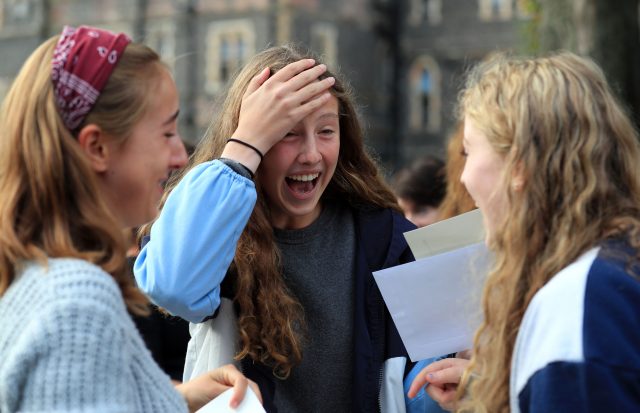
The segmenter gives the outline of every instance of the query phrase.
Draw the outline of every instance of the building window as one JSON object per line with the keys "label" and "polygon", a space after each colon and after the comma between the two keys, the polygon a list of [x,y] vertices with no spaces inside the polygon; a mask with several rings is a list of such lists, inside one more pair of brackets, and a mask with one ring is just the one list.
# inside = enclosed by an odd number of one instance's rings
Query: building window
{"label": "building window", "polygon": [[317,54],[326,65],[331,69],[336,69],[337,61],[337,47],[338,33],[336,28],[334,25],[326,23],[318,23],[313,26],[311,30],[311,38],[310,45],[313,52]]}
{"label": "building window", "polygon": [[2,6],[3,10],[2,14],[3,20],[7,22],[18,23],[25,23],[32,19],[34,11],[33,8],[32,0],[4,0]]}
{"label": "building window", "polygon": [[510,20],[513,15],[513,6],[514,2],[518,2],[520,0],[479,0],[479,18],[484,21],[489,21]]}
{"label": "building window", "polygon": [[427,22],[432,25],[436,25],[440,23],[442,19],[442,0],[411,0],[410,5],[409,23],[414,26],[418,26]]}
{"label": "building window", "polygon": [[430,132],[434,133],[439,132],[441,125],[441,76],[439,67],[433,58],[426,56],[421,56],[412,66],[409,74],[410,82],[410,129],[415,132]]}
{"label": "building window", "polygon": [[205,87],[208,93],[217,93],[235,74],[246,63],[247,59],[255,53],[255,34],[252,22],[246,19],[238,20],[211,23],[208,30],[207,39],[206,66],[206,77]]}
{"label": "building window", "polygon": [[145,43],[157,52],[162,58],[165,63],[173,70],[175,61],[175,50],[176,46],[175,41],[176,36],[174,23],[170,21],[150,21],[147,25],[147,33]]}

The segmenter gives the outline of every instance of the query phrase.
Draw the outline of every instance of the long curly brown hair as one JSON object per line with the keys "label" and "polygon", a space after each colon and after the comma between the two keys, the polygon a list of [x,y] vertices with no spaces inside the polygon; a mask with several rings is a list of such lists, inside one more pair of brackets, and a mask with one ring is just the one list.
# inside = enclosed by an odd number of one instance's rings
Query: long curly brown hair
{"label": "long curly brown hair", "polygon": [[[461,388],[468,387],[467,396],[461,402],[460,411],[489,412],[508,412],[510,367],[515,340],[526,309],[534,295],[558,272],[590,248],[613,236],[625,236],[633,247],[640,245],[640,177],[638,170],[640,151],[637,134],[628,117],[611,92],[601,70],[590,60],[567,52],[539,58],[518,58],[501,55],[479,65],[471,74],[460,101],[460,115],[472,120],[487,138],[495,150],[505,158],[507,165],[500,188],[508,193],[508,204],[503,223],[492,235],[491,246],[497,257],[485,287],[483,299],[484,321],[475,336],[474,352],[468,372],[473,372],[473,380],[464,379]],[[513,188],[510,179],[514,176],[522,177],[523,188]]]}
{"label": "long curly brown hair", "polygon": [[[256,178],[257,203],[238,243],[234,259],[228,275],[234,277],[235,301],[239,310],[238,321],[240,342],[237,361],[247,357],[271,367],[276,377],[287,378],[293,367],[302,360],[302,337],[305,325],[303,309],[298,301],[288,289],[283,279],[280,253],[274,238],[270,217],[270,206]],[[385,182],[376,164],[364,146],[364,135],[349,87],[335,73],[327,72],[322,77],[334,76],[336,80],[331,92],[339,101],[340,137],[340,151],[335,173],[320,201],[339,199],[348,202],[353,208],[390,208],[400,211],[392,192]],[[163,201],[186,173],[196,165],[220,157],[227,140],[237,128],[242,98],[251,79],[267,66],[273,74],[288,64],[311,56],[319,63],[318,57],[291,46],[281,46],[267,49],[253,57],[237,75],[221,99],[216,117],[190,159],[189,165],[172,178],[168,184]],[[149,232],[149,225],[141,231]],[[260,167],[255,174],[260,174]]]}
{"label": "long curly brown hair", "polygon": [[[114,277],[120,288],[128,308],[137,315],[146,313],[148,300],[134,285],[125,257],[125,243],[119,223],[110,211],[100,192],[96,177],[76,139],[65,127],[57,111],[51,77],[51,62],[58,35],[45,42],[33,52],[20,71],[2,105],[0,120],[0,279],[0,295],[6,291],[13,281],[18,263],[25,260],[36,260],[45,263],[47,257],[72,257],[84,259],[99,266]],[[134,126],[144,114],[161,70],[165,70],[158,55],[146,46],[131,43],[126,48],[95,104],[82,126],[92,122],[118,139],[126,140]]]}

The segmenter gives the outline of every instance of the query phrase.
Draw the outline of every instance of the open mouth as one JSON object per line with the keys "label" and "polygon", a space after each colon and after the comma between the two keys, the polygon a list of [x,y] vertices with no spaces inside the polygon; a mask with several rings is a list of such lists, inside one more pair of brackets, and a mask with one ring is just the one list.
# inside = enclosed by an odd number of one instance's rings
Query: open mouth
{"label": "open mouth", "polygon": [[293,193],[303,195],[308,193],[312,191],[316,187],[320,173],[313,173],[315,174],[293,175],[285,177],[287,185]]}

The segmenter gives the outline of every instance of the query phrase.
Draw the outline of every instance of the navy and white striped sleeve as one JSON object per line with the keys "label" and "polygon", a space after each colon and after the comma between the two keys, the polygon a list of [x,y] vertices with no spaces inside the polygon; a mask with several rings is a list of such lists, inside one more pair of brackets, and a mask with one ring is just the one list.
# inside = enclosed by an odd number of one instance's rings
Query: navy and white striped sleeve
{"label": "navy and white striped sleeve", "polygon": [[525,314],[515,347],[511,379],[511,411],[525,413],[548,412],[623,412],[640,411],[640,318],[638,308],[640,301],[640,280],[626,272],[625,264],[610,258],[601,249],[593,249],[559,273],[535,296]]}

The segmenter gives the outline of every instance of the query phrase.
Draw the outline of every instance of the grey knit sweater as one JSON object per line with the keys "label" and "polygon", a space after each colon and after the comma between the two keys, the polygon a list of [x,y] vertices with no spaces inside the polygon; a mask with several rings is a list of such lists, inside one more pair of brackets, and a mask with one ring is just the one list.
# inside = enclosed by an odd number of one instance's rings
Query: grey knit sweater
{"label": "grey knit sweater", "polygon": [[127,312],[120,291],[112,277],[96,266],[80,259],[49,259],[47,269],[33,262],[27,263],[18,273],[16,279],[0,299],[0,412],[186,412],[187,408],[185,401],[173,387],[167,375],[156,365]]}

